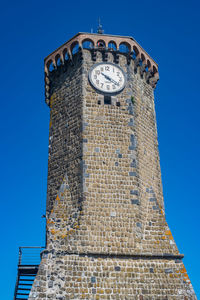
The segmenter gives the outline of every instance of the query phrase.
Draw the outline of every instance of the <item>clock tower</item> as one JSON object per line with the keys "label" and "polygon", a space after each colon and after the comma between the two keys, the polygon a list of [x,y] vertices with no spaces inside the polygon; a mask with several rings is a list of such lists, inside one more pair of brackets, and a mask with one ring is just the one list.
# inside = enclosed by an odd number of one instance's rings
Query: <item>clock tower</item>
{"label": "clock tower", "polygon": [[86,299],[197,299],[182,261],[183,256],[178,250],[165,218],[154,105],[154,89],[159,78],[157,64],[139,44],[131,37],[100,34],[79,33],[45,58],[45,90],[46,102],[50,109],[47,207],[46,248],[43,252],[41,263],[30,294],[29,299],[47,300]]}

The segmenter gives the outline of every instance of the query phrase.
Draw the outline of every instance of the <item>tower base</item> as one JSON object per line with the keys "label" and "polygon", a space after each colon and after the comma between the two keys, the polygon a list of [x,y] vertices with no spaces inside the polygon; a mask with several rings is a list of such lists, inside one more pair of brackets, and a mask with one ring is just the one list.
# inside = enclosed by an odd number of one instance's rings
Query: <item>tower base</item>
{"label": "tower base", "polygon": [[180,256],[152,256],[144,255],[126,256],[120,255],[112,256],[104,255],[80,254],[48,253],[42,261],[28,300],[33,300],[37,299],[41,300],[94,299],[137,299],[141,300],[158,299],[176,300],[197,299]]}

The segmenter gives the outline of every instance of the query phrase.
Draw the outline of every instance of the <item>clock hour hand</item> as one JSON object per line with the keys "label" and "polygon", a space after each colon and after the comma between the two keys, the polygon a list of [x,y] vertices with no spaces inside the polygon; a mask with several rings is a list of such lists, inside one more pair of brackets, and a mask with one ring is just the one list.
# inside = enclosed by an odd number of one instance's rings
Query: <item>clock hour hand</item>
{"label": "clock hour hand", "polygon": [[118,83],[107,75],[103,73],[101,73],[106,79],[110,81],[116,85],[119,85],[119,83]]}

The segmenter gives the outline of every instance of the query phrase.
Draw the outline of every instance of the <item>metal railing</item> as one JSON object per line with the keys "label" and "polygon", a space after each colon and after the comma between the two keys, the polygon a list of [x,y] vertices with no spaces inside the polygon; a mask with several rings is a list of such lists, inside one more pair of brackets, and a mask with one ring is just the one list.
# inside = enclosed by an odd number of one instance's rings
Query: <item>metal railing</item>
{"label": "metal railing", "polygon": [[41,260],[40,255],[41,251],[46,247],[28,247],[22,246],[24,247],[19,247],[19,255],[18,266],[23,265],[39,265]]}
{"label": "metal railing", "polygon": [[38,271],[39,266],[41,259],[40,255],[42,250],[46,247],[19,247],[19,251],[18,268],[17,277],[14,294],[14,300],[27,300],[35,277]]}

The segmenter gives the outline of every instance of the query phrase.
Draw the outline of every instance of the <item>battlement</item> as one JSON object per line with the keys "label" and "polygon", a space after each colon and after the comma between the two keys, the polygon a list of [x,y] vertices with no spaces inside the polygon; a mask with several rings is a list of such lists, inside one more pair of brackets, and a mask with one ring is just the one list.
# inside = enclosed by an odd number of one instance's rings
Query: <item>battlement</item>
{"label": "battlement", "polygon": [[[48,75],[49,70],[49,66],[53,63],[53,64],[56,69],[59,59],[64,63],[66,53],[71,59],[77,46],[84,49],[84,42],[90,42],[90,48],[95,49],[104,48],[108,50],[118,51],[123,53],[127,53],[131,58],[140,58],[143,64],[147,65],[148,69],[153,71],[154,73],[158,73],[158,65],[149,55],[132,37],[124,36],[111,35],[87,33],[78,33],[64,44],[58,48],[45,58],[45,71]],[[125,46],[126,50],[121,48]]]}
{"label": "battlement", "polygon": [[134,64],[134,69],[137,73],[139,68],[142,78],[145,73],[146,82],[155,88],[157,83],[159,79],[158,66],[157,64],[149,55],[132,37],[100,34],[86,33],[78,33],[73,37],[46,57],[44,61],[45,65],[45,96],[47,104],[49,103],[49,82],[50,84],[49,76],[51,72],[56,70],[59,66],[63,65],[68,61],[73,62],[73,57],[76,53],[86,49],[90,51],[92,59],[95,63],[97,51],[102,52],[102,60],[107,62],[107,53],[110,52],[113,54],[115,63],[119,63],[119,55],[125,55],[128,66],[133,60]]}

